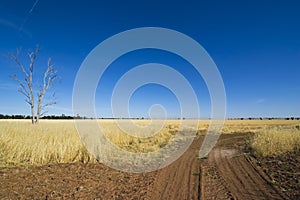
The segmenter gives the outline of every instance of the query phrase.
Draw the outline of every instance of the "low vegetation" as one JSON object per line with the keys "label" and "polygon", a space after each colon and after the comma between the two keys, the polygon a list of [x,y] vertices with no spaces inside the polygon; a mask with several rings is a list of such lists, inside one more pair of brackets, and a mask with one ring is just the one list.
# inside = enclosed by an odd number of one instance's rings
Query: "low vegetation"
{"label": "low vegetation", "polygon": [[281,126],[267,129],[263,129],[256,133],[253,139],[252,146],[255,155],[258,156],[264,156],[275,155],[284,153],[288,152],[299,151],[300,149],[300,131],[298,127],[299,127],[297,124],[296,126],[284,127]]}
{"label": "low vegetation", "polygon": [[[61,163],[80,162],[86,163],[91,162],[96,162],[96,160],[87,150],[82,143],[75,127],[73,120],[43,120],[38,124],[32,125],[29,120],[0,120],[0,166],[28,165],[37,165]],[[300,150],[300,138],[299,121],[295,120],[227,120],[222,130],[223,134],[250,132],[254,133],[253,140],[251,146],[255,154],[263,156],[297,150]],[[163,128],[157,133],[151,137],[140,138],[125,134],[112,120],[100,120],[98,121],[107,137],[112,143],[130,152],[140,152],[144,153],[158,150],[168,144],[176,134],[180,134],[178,120],[168,120]],[[199,120],[198,133],[204,136],[209,125],[209,120]],[[149,124],[149,120],[137,120],[134,122],[142,126]]]}
{"label": "low vegetation", "polygon": [[[73,121],[64,120],[52,121],[45,120],[40,122],[39,124],[32,125],[29,120],[2,120],[0,123],[0,165],[4,166],[19,165],[40,165],[52,163],[58,163],[81,162],[85,163],[90,162],[96,162],[95,158],[89,153],[82,143],[76,129]],[[148,152],[155,151],[169,143],[178,130],[178,125],[171,122],[167,123],[161,130],[152,137],[146,138],[139,138],[126,134],[111,120],[101,122],[102,130],[110,141],[114,144],[128,151],[135,152]],[[139,122],[141,126],[147,124],[146,120]]]}
{"label": "low vegetation", "polygon": [[76,132],[75,126],[70,122],[60,121],[62,122],[42,122],[33,126],[28,120],[21,120],[15,121],[9,120],[0,122],[0,128],[1,132],[0,137],[0,165],[16,165],[39,164],[74,162],[78,161],[83,162],[89,162],[93,161],[93,157],[89,154],[82,144]]}

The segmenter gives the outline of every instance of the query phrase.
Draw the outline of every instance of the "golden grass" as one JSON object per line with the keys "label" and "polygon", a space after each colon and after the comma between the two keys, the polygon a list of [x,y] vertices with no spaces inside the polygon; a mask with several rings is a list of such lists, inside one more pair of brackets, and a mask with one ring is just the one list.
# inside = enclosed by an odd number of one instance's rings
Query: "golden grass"
{"label": "golden grass", "polygon": [[12,120],[2,120],[0,123],[0,128],[1,132],[0,137],[0,165],[13,165],[42,164],[55,163],[74,162],[78,161],[83,162],[89,162],[94,161],[93,157],[90,155],[82,144],[76,132],[76,130],[72,122],[68,121],[50,122],[42,122],[33,126],[29,121],[23,120],[14,121]]}
{"label": "golden grass", "polygon": [[[0,120],[0,166],[27,165],[39,165],[55,163],[84,162],[96,162],[95,158],[89,153],[82,143],[75,127],[74,121],[70,120],[43,120],[38,124],[32,126],[29,120]],[[227,120],[222,130],[222,134],[229,134],[237,132],[251,132],[255,133],[252,145],[256,152],[262,155],[267,155],[289,151],[299,148],[300,144],[299,130],[295,127],[299,125],[299,121],[275,120]],[[180,120],[167,120],[162,129],[152,137],[140,138],[128,135],[118,128],[114,120],[100,120],[98,121],[108,139],[114,144],[128,151],[135,152],[143,152],[143,153],[155,151],[167,145],[170,141],[179,132]],[[200,120],[198,128],[200,134],[205,134],[210,122],[209,120]],[[136,120],[135,123],[141,126],[145,126],[149,124],[149,120]],[[196,122],[190,119],[191,124]]]}
{"label": "golden grass", "polygon": [[252,142],[252,147],[254,150],[255,155],[260,156],[265,156],[285,153],[300,150],[300,136],[299,125],[295,125],[297,126],[287,127],[281,127],[283,126],[276,127],[269,129],[264,129],[257,133],[255,135]]}
{"label": "golden grass", "polygon": [[265,156],[279,154],[292,151],[299,150],[300,148],[300,124],[299,120],[227,120],[223,128],[223,134],[237,133],[242,132],[250,132],[254,133],[254,137],[252,138],[251,145],[254,151],[254,154],[258,156]]}
{"label": "golden grass", "polygon": [[[99,122],[102,131],[109,140],[114,144],[122,148],[127,151],[134,152],[139,152],[144,153],[156,151],[161,148],[167,145],[178,131],[179,127],[179,123],[178,122],[167,121],[165,125],[160,129],[157,127],[153,126],[151,131],[148,127],[147,132],[151,133],[152,137],[137,137],[127,134],[122,130],[117,125],[114,120],[100,120]],[[150,124],[150,120],[135,120],[132,122],[140,127],[145,127]],[[141,130],[135,130],[134,128],[130,130],[137,135],[142,135]],[[127,121],[122,119],[123,123],[127,123]]]}
{"label": "golden grass", "polygon": [[[96,162],[95,158],[89,153],[82,143],[75,127],[74,121],[70,120],[56,120],[52,121],[48,120],[42,120],[39,124],[33,125],[27,120],[0,120],[0,165],[39,165],[52,163],[87,162]],[[106,137],[114,144],[128,151],[135,152],[149,152],[158,150],[168,144],[178,130],[179,124],[172,121],[167,122],[163,128],[156,134],[152,137],[146,138],[139,138],[126,134],[115,124],[113,120],[101,120],[99,123]],[[150,122],[146,120],[138,120],[139,125],[144,126]]]}
{"label": "golden grass", "polygon": [[280,119],[276,120],[226,120],[224,126],[222,130],[222,133],[226,134],[244,132],[248,132],[257,133],[264,132],[264,130],[266,130],[274,128],[280,128],[287,127],[295,128],[295,126],[300,125],[299,120],[283,120]]}

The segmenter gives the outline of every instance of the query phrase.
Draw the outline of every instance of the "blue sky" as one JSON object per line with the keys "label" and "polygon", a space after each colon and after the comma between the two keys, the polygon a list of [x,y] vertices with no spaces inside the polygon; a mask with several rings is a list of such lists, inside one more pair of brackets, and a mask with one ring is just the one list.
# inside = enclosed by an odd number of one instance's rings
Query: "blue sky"
{"label": "blue sky", "polygon": [[[39,44],[42,50],[38,58],[35,73],[38,81],[39,75],[44,71],[47,58],[51,57],[61,77],[60,82],[54,86],[57,94],[58,104],[48,109],[50,114],[72,114],[72,90],[76,74],[81,64],[90,51],[101,42],[113,35],[126,30],[141,27],[162,27],[176,30],[189,36],[201,44],[210,55],[216,64],[223,78],[227,97],[227,117],[273,117],[300,116],[300,5],[299,1],[179,1],[140,1],[135,0],[123,1],[68,1],[30,0],[26,1],[2,0],[0,4],[0,55],[6,54],[22,47],[23,53]],[[210,117],[210,96],[202,78],[187,61],[171,53],[157,50],[146,49],[128,53],[115,61],[108,69],[100,81],[96,94],[96,109],[98,117],[110,117],[110,99],[113,88],[119,78],[130,69],[138,65],[151,62],[161,63],[175,68],[189,80],[198,98],[199,102],[201,117]],[[163,104],[168,113],[168,117],[178,117],[180,113],[179,103],[174,95],[166,88],[156,85],[147,85],[137,90],[130,100],[129,109],[132,117],[148,117],[148,109],[154,104]],[[9,76],[17,72],[13,67],[14,63],[0,56],[0,94],[1,98],[0,113],[7,114],[29,114],[29,106],[23,101],[24,97],[17,92],[18,86]]]}

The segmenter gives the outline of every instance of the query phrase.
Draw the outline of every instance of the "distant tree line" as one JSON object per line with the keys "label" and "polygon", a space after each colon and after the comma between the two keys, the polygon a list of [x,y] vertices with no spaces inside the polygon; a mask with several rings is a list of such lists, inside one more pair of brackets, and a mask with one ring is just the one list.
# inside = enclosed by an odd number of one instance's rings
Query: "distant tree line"
{"label": "distant tree line", "polygon": [[[228,120],[300,120],[300,117],[282,117],[284,118],[276,117],[250,117],[246,118],[228,118]],[[95,119],[93,118],[77,115],[75,116],[70,116],[63,114],[61,115],[50,115],[44,116],[40,119]],[[28,115],[8,115],[0,114],[0,119],[32,119],[32,116]],[[142,117],[134,118],[119,118],[105,117],[101,117],[96,119],[125,119],[123,120],[130,119],[134,119],[138,120],[149,119],[147,118]],[[179,119],[181,118],[176,118]],[[183,119],[185,119],[184,117]]]}
{"label": "distant tree line", "polygon": [[246,118],[227,118],[230,120],[300,120],[300,117],[263,117],[265,118],[259,117],[250,117]]}
{"label": "distant tree line", "polygon": [[[28,115],[6,115],[0,114],[0,119],[32,119],[32,116]],[[55,115],[47,115],[49,116],[44,116],[40,119],[73,119],[78,117],[63,115],[59,116]]]}
{"label": "distant tree line", "polygon": [[[41,119],[95,119],[95,118],[88,117],[84,116],[80,116],[78,113],[76,116],[70,116],[63,114],[61,115],[49,115],[41,117]],[[0,119],[32,119],[32,116],[28,115],[8,115],[0,114]],[[128,118],[119,118],[105,117],[101,117],[96,119],[129,119]],[[130,119],[140,119],[141,120],[146,119],[143,117],[139,118],[130,118]]]}

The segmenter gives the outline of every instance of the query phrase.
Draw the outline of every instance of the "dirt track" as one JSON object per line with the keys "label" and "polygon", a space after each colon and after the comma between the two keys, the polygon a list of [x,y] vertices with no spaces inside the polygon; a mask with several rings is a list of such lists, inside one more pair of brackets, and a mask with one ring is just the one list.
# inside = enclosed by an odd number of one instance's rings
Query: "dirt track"
{"label": "dirt track", "polygon": [[233,144],[237,144],[237,141],[245,137],[241,134],[221,136],[219,144],[210,154],[208,159],[197,159],[199,148],[203,139],[201,137],[194,141],[191,146],[182,157],[167,167],[155,172],[144,174],[128,174],[111,169],[101,164],[83,164],[77,163],[52,165],[37,167],[28,167],[0,168],[0,199],[156,199],[177,199],[181,200],[192,199],[287,199],[283,194],[272,185],[250,158],[234,148]]}
{"label": "dirt track", "polygon": [[[216,168],[219,174],[220,179],[224,180],[222,185],[227,193],[224,194],[230,194],[229,197],[235,199],[285,199],[284,195],[269,183],[266,176],[252,163],[248,157],[240,153],[235,150],[231,149],[215,148],[210,154],[209,158],[208,163]],[[202,199],[208,199],[218,194],[208,193],[202,192]],[[203,187],[209,187],[209,185],[206,186],[204,181]],[[201,176],[205,176],[203,172]]]}
{"label": "dirt track", "polygon": [[[280,191],[270,184],[266,176],[250,160],[250,158],[235,149],[224,148],[221,146],[217,146],[209,155],[208,160],[199,161],[197,158],[198,149],[201,144],[202,140],[200,137],[198,140],[194,141],[189,150],[179,159],[171,165],[159,171],[152,190],[149,194],[150,199],[227,199],[287,199]],[[229,139],[233,141],[236,139],[234,135],[225,138],[221,138],[221,142]]]}
{"label": "dirt track", "polygon": [[149,192],[149,199],[156,199],[154,200],[163,199],[178,199],[182,200],[187,199],[198,199],[200,192],[200,171],[199,166],[200,168],[200,162],[197,158],[197,154],[202,141],[202,139],[198,139],[193,142],[188,150],[176,161],[170,165],[158,171],[158,174],[153,187]]}

